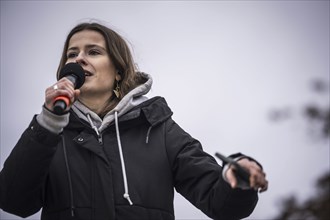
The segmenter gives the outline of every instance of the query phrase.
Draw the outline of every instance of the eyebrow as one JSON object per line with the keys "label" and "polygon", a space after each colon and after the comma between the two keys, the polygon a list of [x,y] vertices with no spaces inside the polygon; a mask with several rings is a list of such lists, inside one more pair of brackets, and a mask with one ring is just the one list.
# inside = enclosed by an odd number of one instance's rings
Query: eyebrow
{"label": "eyebrow", "polygon": [[[101,49],[105,51],[106,53],[107,50],[101,46],[96,44],[91,44],[87,45],[84,47],[88,49],[96,47]],[[72,50],[77,50],[80,48],[76,47],[71,47],[67,49],[67,51]]]}

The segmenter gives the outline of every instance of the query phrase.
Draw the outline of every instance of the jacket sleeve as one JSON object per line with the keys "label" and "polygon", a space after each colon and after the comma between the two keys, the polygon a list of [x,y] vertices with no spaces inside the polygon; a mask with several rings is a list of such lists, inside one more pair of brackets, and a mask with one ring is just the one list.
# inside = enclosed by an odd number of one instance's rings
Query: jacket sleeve
{"label": "jacket sleeve", "polygon": [[48,169],[56,149],[57,144],[60,140],[60,136],[50,132],[38,124],[35,116],[28,127],[24,132],[9,156],[6,160],[3,168],[0,173],[0,208],[7,212],[23,217],[26,217],[39,211],[42,206],[43,200],[43,191],[48,172]]}
{"label": "jacket sleeve", "polygon": [[222,175],[222,168],[212,156],[203,151],[200,142],[193,138],[176,124],[171,118],[166,123],[166,144],[169,160],[172,167],[174,183],[176,190],[194,205],[202,211],[208,216],[213,219],[223,219],[227,220],[244,218],[250,215],[256,206],[258,199],[257,192],[254,190],[231,189],[228,183],[223,180]]}

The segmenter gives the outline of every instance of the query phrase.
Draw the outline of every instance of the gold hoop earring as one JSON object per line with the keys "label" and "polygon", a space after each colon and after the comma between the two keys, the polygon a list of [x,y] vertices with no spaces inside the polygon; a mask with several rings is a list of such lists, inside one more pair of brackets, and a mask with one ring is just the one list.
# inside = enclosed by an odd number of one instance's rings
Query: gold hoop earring
{"label": "gold hoop earring", "polygon": [[120,82],[116,81],[116,87],[113,91],[116,97],[119,98],[120,96],[120,90],[119,83]]}

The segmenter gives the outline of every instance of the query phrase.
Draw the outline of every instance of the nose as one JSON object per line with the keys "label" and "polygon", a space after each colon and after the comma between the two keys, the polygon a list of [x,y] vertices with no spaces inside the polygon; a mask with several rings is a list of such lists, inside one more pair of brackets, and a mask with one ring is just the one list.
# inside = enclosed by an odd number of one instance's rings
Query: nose
{"label": "nose", "polygon": [[76,58],[75,62],[81,65],[87,65],[87,62],[85,57],[83,53],[81,51],[81,54],[80,52]]}

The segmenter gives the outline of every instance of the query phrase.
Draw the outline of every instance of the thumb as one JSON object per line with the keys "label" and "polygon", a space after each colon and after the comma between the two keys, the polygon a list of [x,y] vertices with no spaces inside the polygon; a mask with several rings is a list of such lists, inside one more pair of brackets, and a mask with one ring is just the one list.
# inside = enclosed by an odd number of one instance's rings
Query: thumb
{"label": "thumb", "polygon": [[74,99],[77,100],[80,94],[81,93],[79,89],[75,89],[77,90],[74,90]]}
{"label": "thumb", "polygon": [[226,173],[227,182],[231,185],[232,188],[236,188],[237,186],[237,180],[233,170],[231,166]]}

